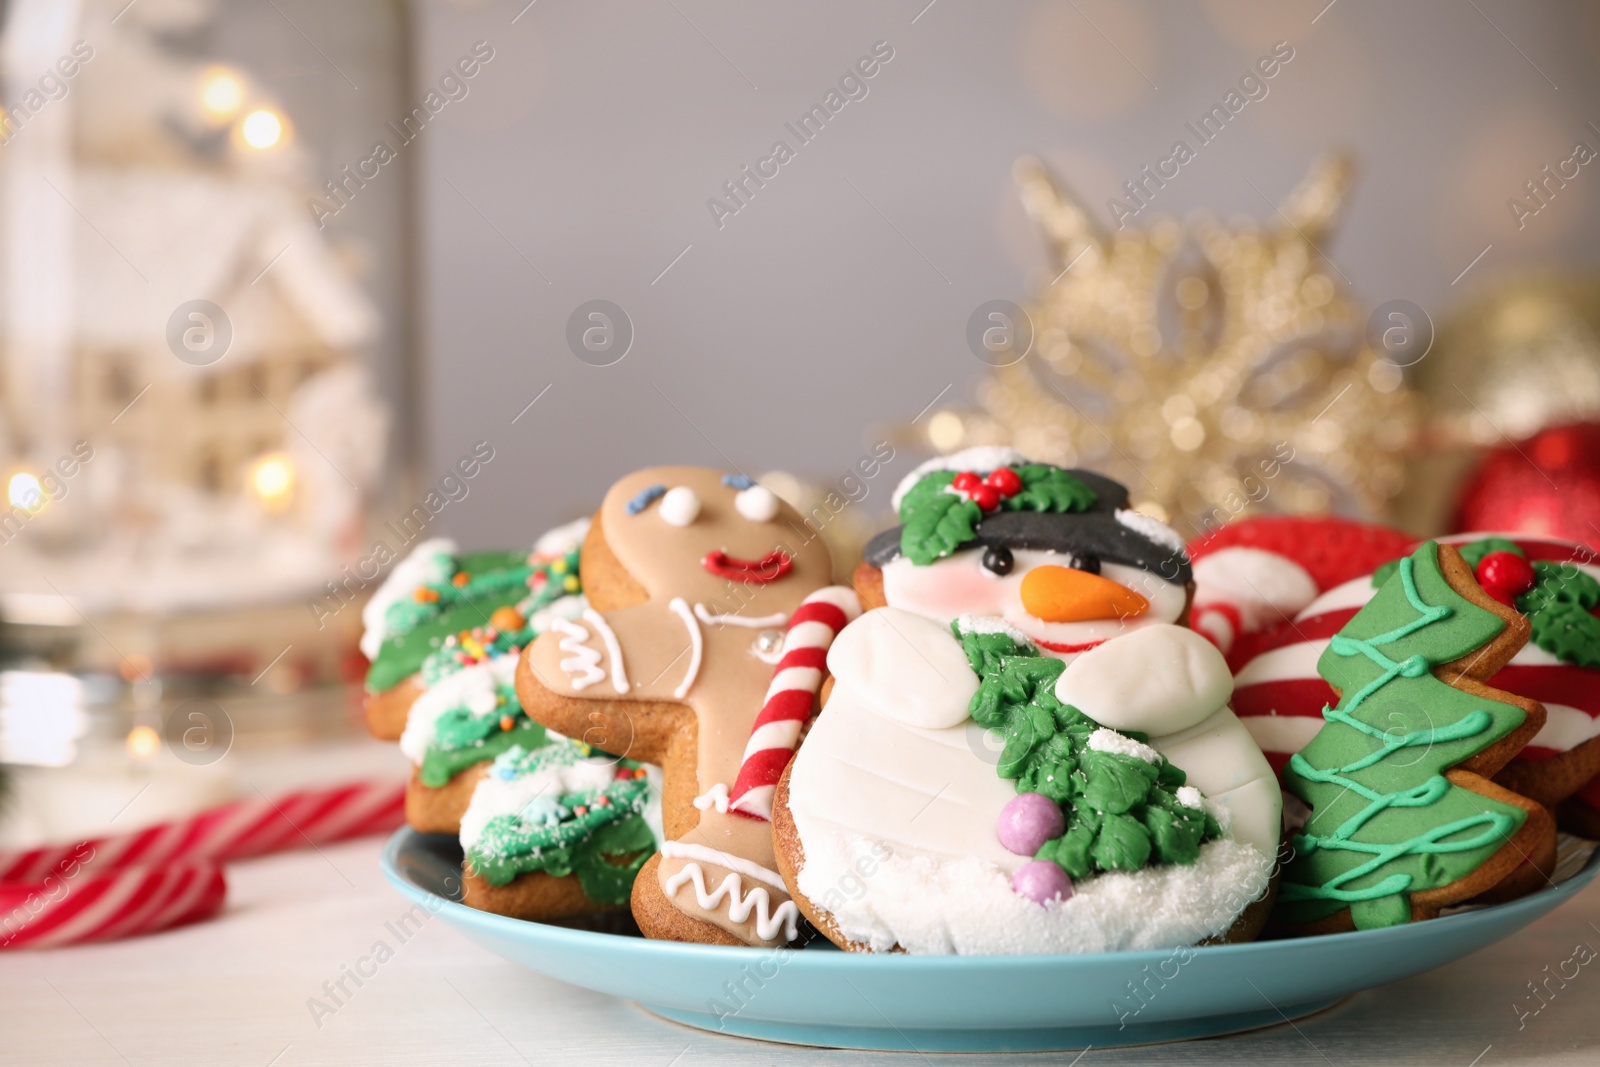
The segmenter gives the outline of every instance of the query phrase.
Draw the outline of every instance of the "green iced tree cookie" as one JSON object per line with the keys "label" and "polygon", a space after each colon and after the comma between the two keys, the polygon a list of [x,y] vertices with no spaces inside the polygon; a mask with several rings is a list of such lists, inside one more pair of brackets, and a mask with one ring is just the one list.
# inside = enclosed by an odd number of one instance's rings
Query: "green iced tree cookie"
{"label": "green iced tree cookie", "polygon": [[1435,676],[1434,669],[1485,647],[1504,631],[1505,620],[1452,590],[1440,568],[1438,545],[1429,541],[1400,562],[1369,603],[1335,636],[1317,664],[1320,675],[1342,694],[1337,707],[1323,709],[1325,723],[1313,740],[1289,760],[1284,785],[1313,808],[1311,819],[1293,839],[1295,857],[1286,871],[1279,898],[1280,915],[1294,925],[1314,923],[1348,907],[1357,929],[1403,924],[1412,917],[1411,895],[1467,878],[1510,840],[1527,819],[1526,810],[1453,784],[1443,773],[1495,744],[1522,726],[1527,713],[1516,705],[1466,693]]}

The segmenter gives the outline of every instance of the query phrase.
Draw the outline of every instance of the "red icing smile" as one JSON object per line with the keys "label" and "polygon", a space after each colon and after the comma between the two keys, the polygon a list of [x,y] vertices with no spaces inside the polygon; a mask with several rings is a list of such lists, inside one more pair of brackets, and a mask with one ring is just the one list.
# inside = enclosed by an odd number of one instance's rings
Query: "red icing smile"
{"label": "red icing smile", "polygon": [[758,560],[747,560],[728,556],[725,552],[718,550],[707,553],[702,562],[704,568],[713,575],[750,584],[765,584],[781,578],[792,570],[792,559],[780,550],[775,550]]}
{"label": "red icing smile", "polygon": [[1052,642],[1030,636],[1034,643],[1040,647],[1053,652],[1069,654],[1081,653],[1094,648],[1104,643],[1106,639],[1101,639],[1079,644]]}

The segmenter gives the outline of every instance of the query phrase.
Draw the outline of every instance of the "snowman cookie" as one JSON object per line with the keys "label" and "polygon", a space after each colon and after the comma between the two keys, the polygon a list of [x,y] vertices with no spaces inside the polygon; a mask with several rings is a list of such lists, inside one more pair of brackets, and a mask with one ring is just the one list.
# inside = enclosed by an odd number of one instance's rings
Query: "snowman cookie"
{"label": "snowman cookie", "polygon": [[516,692],[534,722],[622,757],[663,766],[664,843],[634,881],[632,907],[639,927],[652,938],[736,945],[778,946],[797,936],[799,913],[774,865],[771,829],[762,810],[813,706],[827,641],[856,609],[849,589],[828,589],[832,567],[828,551],[787,504],[743,475],[690,467],[660,467],[632,473],[610,488],[585,539],[581,578],[590,606],[575,619],[559,623],[528,646],[516,674]]}
{"label": "snowman cookie", "polygon": [[1208,939],[1253,937],[1264,921],[1281,833],[1281,802],[1271,768],[1227,705],[1232,677],[1215,647],[1185,626],[1192,579],[1180,540],[1165,524],[1128,509],[1124,487],[1099,475],[1030,462],[1009,450],[980,449],[942,458],[911,473],[894,496],[902,525],[873,539],[856,581],[870,610],[841,633],[828,654],[832,691],[779,786],[774,817],[779,866],[801,911],[835,943],[850,950],[972,954],[1090,952],[1188,945]]}

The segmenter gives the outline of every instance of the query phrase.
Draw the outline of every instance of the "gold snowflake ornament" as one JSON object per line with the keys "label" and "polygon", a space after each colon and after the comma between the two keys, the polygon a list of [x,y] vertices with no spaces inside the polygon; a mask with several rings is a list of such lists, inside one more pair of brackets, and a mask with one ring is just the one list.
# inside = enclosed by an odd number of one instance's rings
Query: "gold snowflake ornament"
{"label": "gold snowflake ornament", "polygon": [[1338,158],[1321,161],[1269,223],[1222,223],[1205,216],[1104,233],[1079,202],[1052,180],[1040,161],[1025,157],[1014,168],[1023,204],[1049,243],[1055,278],[1028,307],[1034,341],[1024,358],[991,371],[978,388],[979,410],[938,412],[921,427],[921,443],[942,452],[977,444],[1008,444],[1036,459],[1102,470],[1127,484],[1137,506],[1174,524],[1186,538],[1251,511],[1376,514],[1402,485],[1402,455],[1413,420],[1412,402],[1395,364],[1376,358],[1366,341],[1364,314],[1323,252],[1353,177],[1351,164]]}

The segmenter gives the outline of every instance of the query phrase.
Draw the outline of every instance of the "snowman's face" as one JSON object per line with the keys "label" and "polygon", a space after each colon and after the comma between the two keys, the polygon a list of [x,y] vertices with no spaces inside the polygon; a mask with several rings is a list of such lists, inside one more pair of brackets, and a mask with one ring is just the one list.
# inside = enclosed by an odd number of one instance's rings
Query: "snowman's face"
{"label": "snowman's face", "polygon": [[947,625],[960,615],[999,617],[1025,634],[1048,654],[1066,660],[1105,641],[1146,625],[1177,622],[1187,602],[1186,586],[1170,583],[1142,568],[1106,562],[1097,564],[1066,553],[1030,549],[990,550],[975,547],[921,567],[901,556],[883,567],[884,593],[888,605],[911,611]]}

